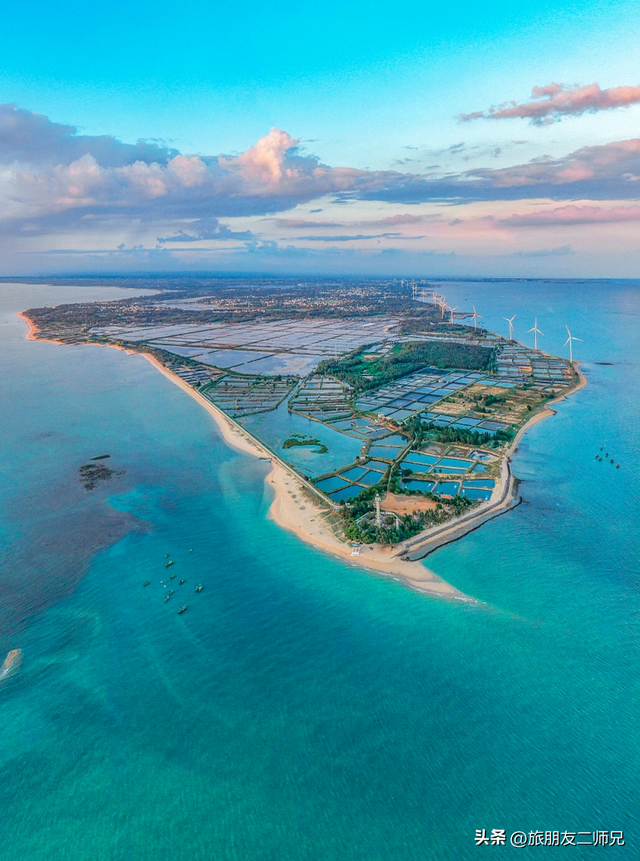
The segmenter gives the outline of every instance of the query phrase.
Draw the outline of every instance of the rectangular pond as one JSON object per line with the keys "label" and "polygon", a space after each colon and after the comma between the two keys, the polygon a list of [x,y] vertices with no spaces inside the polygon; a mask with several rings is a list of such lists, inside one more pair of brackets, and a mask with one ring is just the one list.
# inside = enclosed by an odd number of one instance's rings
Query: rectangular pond
{"label": "rectangular pond", "polygon": [[348,485],[347,487],[329,494],[329,498],[334,501],[348,500],[356,497],[362,492],[363,488],[356,485]]}
{"label": "rectangular pond", "polygon": [[436,489],[434,492],[438,495],[444,495],[452,497],[455,497],[458,493],[460,486],[459,482],[438,482]]}
{"label": "rectangular pond", "polygon": [[432,465],[437,463],[439,459],[438,456],[417,452],[412,450],[406,454],[403,464],[407,463],[411,469],[411,464],[425,465],[427,466]]}
{"label": "rectangular pond", "polygon": [[408,490],[419,491],[424,493],[428,492],[432,492],[436,482],[430,481],[423,481],[416,479],[402,479],[402,486]]}

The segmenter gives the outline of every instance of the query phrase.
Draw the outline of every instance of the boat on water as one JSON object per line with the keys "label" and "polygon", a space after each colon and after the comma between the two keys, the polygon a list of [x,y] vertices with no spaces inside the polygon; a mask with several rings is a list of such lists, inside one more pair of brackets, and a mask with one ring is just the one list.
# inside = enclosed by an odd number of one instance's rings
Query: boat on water
{"label": "boat on water", "polygon": [[170,600],[171,596],[170,594],[167,594],[165,597],[164,601],[165,603]]}
{"label": "boat on water", "polygon": [[180,579],[179,584],[179,585],[183,585],[186,581],[184,579]]}
{"label": "boat on water", "polygon": [[174,560],[171,560],[167,562],[165,566],[167,568],[173,565],[174,564]]}
{"label": "boat on water", "polygon": [[187,609],[187,605],[183,605],[177,612],[178,612],[178,615],[180,615],[184,613]]}
{"label": "boat on water", "polygon": [[202,591],[203,590],[203,586],[202,584],[198,584],[195,589],[195,592],[198,593]]}
{"label": "boat on water", "polygon": [[145,587],[149,585],[151,581],[149,580],[148,580],[143,583],[143,587]]}

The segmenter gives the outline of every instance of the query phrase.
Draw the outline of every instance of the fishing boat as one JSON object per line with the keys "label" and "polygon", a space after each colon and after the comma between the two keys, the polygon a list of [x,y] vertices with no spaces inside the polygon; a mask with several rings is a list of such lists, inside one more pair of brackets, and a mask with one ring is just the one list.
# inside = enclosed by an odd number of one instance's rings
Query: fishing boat
{"label": "fishing boat", "polygon": [[173,565],[174,564],[174,560],[171,560],[167,562],[165,566],[167,568]]}
{"label": "fishing boat", "polygon": [[183,605],[177,612],[179,616],[187,610],[187,605]]}
{"label": "fishing boat", "polygon": [[203,590],[203,586],[202,584],[198,584],[195,589],[195,592],[198,593],[202,591]]}
{"label": "fishing boat", "polygon": [[149,585],[151,581],[149,580],[148,580],[143,583],[143,587],[145,587]]}

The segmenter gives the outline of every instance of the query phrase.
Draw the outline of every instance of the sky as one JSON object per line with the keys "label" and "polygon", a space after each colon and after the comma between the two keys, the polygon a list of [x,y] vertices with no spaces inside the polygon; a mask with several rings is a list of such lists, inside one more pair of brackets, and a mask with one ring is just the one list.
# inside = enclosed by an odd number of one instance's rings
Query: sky
{"label": "sky", "polygon": [[484,2],[381,4],[330,0],[321,5],[274,7],[248,0],[240,7],[207,3],[81,3],[71,0],[64,7],[38,2],[5,7],[0,24],[0,275],[199,271],[433,277],[638,277],[640,260],[640,61],[637,47],[640,7],[635,0]]}

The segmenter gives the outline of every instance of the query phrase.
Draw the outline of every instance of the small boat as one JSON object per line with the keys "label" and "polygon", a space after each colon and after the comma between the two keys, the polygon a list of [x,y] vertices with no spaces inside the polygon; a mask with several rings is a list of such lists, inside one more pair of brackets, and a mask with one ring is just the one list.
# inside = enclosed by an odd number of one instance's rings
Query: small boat
{"label": "small boat", "polygon": [[187,605],[183,605],[178,611],[179,616],[187,610]]}
{"label": "small boat", "polygon": [[173,594],[175,590],[171,589],[167,594],[169,596]]}
{"label": "small boat", "polygon": [[164,602],[166,603],[169,599],[170,601],[170,594],[167,594],[165,597]]}
{"label": "small boat", "polygon": [[170,553],[166,553],[165,556],[166,558],[170,557],[171,554]]}
{"label": "small boat", "polygon": [[171,560],[167,562],[165,566],[167,568],[173,565],[174,564],[174,560]]}
{"label": "small boat", "polygon": [[170,576],[170,580],[172,580],[176,578],[176,576],[177,575],[173,574]]}
{"label": "small boat", "polygon": [[196,594],[197,593],[199,593],[203,590],[203,586],[202,584],[198,584],[195,589]]}
{"label": "small boat", "polygon": [[620,468],[620,464],[618,463],[616,466],[617,470],[618,469]]}
{"label": "small boat", "polygon": [[143,587],[145,587],[149,585],[151,581],[149,580],[148,580],[143,583]]}
{"label": "small boat", "polygon": [[189,549],[189,552],[193,552],[193,550],[191,549]]}
{"label": "small boat", "polygon": [[183,585],[186,581],[184,579],[180,579],[179,584],[179,585]]}

